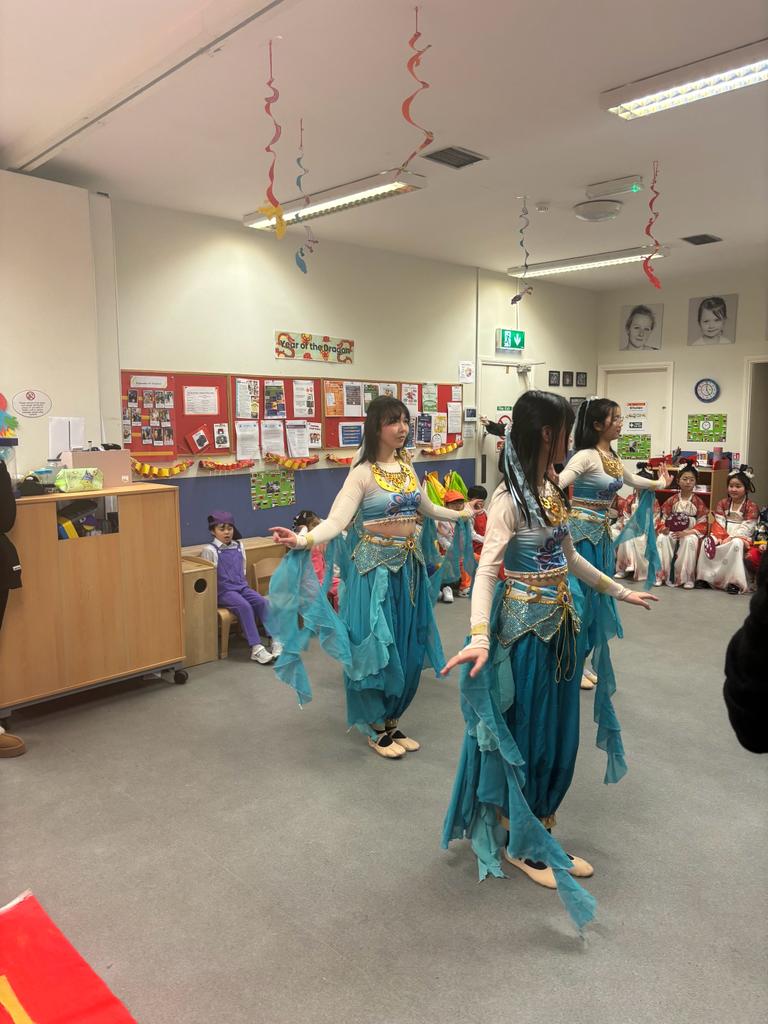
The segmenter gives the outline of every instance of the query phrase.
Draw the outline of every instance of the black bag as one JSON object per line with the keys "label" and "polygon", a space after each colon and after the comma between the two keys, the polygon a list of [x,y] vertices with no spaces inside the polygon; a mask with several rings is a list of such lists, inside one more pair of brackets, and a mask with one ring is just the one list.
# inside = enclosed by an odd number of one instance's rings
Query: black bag
{"label": "black bag", "polygon": [[14,545],[6,535],[0,533],[0,589],[14,590],[22,588],[21,567],[18,552]]}

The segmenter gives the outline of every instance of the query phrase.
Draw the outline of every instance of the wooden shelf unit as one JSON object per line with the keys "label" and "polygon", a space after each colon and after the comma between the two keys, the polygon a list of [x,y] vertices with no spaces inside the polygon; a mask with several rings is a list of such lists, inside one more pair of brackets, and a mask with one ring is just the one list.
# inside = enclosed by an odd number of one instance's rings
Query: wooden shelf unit
{"label": "wooden shelf unit", "polygon": [[[702,467],[696,466],[700,484],[709,485],[705,491],[694,491],[695,496],[699,496],[709,510],[713,511],[720,500],[726,496],[727,492],[728,470],[724,468],[714,468],[710,466]],[[676,493],[677,487],[658,489],[657,494],[660,503],[664,502],[671,494]],[[681,467],[671,466],[667,469],[673,477],[679,471]]]}
{"label": "wooden shelf unit", "polygon": [[[178,489],[172,486],[140,484],[94,491],[18,498],[16,523],[9,536],[17,548],[22,566],[22,589],[11,592],[0,638],[0,712],[73,691],[182,664],[184,657]],[[101,536],[59,540],[57,522],[57,503],[116,496],[119,531]]]}

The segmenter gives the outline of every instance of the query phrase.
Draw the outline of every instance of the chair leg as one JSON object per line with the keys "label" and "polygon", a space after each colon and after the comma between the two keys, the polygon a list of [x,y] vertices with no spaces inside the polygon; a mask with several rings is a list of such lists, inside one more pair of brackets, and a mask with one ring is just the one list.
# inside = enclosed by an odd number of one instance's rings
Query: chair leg
{"label": "chair leg", "polygon": [[225,660],[228,656],[229,639],[231,624],[231,616],[227,616],[226,618],[222,617],[220,623],[220,632],[221,636],[220,643],[220,658]]}

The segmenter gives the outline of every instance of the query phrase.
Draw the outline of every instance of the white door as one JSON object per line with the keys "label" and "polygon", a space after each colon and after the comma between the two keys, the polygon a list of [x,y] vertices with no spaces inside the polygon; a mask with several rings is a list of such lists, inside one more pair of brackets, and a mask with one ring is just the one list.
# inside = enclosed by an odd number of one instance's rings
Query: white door
{"label": "white door", "polygon": [[[629,444],[634,442],[640,454],[624,458],[627,469],[635,470],[637,461],[644,461],[642,447],[635,439],[650,434],[650,456],[659,456],[671,451],[673,363],[660,363],[632,367],[598,366],[598,392],[601,397],[609,398],[620,406],[624,417],[624,439]],[[634,402],[641,404],[634,407],[640,413],[635,418],[628,414]],[[637,432],[630,434],[630,424],[633,420],[638,425]]]}
{"label": "white door", "polygon": [[476,469],[476,481],[486,487],[490,497],[502,477],[497,467],[502,439],[485,433],[479,421],[480,416],[506,424],[511,422],[511,410],[520,394],[534,386],[532,380],[535,369],[530,367],[526,372],[518,372],[518,364],[501,362],[497,360],[480,360],[477,391],[478,437],[478,455]]}

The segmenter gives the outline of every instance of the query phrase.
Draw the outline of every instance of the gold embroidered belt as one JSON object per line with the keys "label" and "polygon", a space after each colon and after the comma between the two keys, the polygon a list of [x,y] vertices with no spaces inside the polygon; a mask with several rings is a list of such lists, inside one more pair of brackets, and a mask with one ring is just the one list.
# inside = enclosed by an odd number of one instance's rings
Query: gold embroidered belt
{"label": "gold embroidered belt", "polygon": [[[528,633],[533,633],[544,642],[555,641],[557,658],[556,680],[572,678],[575,667],[576,637],[580,629],[579,618],[575,610],[567,579],[567,568],[539,574],[520,574],[506,579],[497,630],[497,638],[502,647],[507,648]],[[524,575],[548,577],[535,583],[525,578]]]}
{"label": "gold embroidered belt", "polygon": [[556,585],[559,580],[567,578],[568,571],[567,566],[555,569],[533,572],[504,571],[506,580],[518,580],[523,583],[537,583],[548,584],[552,586]]}

